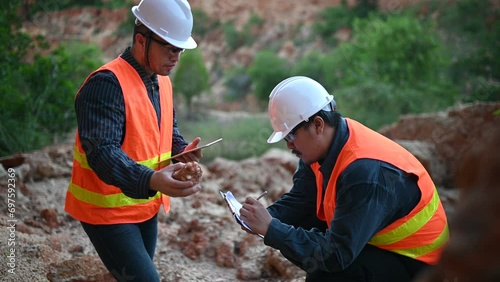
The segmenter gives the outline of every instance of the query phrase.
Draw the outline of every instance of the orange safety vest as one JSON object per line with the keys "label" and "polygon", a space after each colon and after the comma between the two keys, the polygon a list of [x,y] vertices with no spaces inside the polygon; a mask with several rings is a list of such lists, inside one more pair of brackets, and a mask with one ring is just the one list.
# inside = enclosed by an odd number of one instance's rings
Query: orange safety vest
{"label": "orange safety vest", "polygon": [[[155,170],[160,170],[160,163],[171,156],[173,125],[173,105],[172,86],[169,78],[165,76],[158,76],[161,113],[161,120],[159,129],[157,116],[148,96],[147,90],[141,78],[134,68],[119,56],[89,75],[86,81],[96,72],[104,70],[112,71],[118,79],[123,93],[126,119],[125,130],[125,136],[121,148],[128,156],[139,164],[143,165]],[[157,213],[163,202],[166,213],[170,208],[170,201],[169,197],[158,192],[155,196],[145,199],[136,199],[128,197],[118,187],[105,184],[88,165],[87,159],[77,132],[75,140],[74,156],[71,181],[67,190],[65,210],[76,219],[91,224],[112,224],[141,222],[149,219]]]}
{"label": "orange safety vest", "polygon": [[407,215],[397,220],[374,235],[368,243],[377,247],[416,259],[429,264],[436,264],[449,237],[446,215],[433,182],[430,176],[420,162],[410,153],[396,143],[353,120],[346,118],[349,131],[349,137],[339,155],[325,192],[324,199],[322,199],[323,176],[319,170],[320,166],[317,162],[310,165],[316,176],[316,183],[318,191],[317,198],[317,215],[319,219],[326,221],[329,227],[334,217],[336,202],[336,183],[338,178],[348,165],[358,159],[366,158],[380,160],[391,164],[407,172],[418,176],[418,186],[421,191],[421,199],[415,208]]}

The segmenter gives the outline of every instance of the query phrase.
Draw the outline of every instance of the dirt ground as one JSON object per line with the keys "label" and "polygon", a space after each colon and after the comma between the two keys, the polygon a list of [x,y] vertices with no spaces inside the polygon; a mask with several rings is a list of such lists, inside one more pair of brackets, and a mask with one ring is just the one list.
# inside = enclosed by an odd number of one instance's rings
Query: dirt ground
{"label": "dirt ground", "polygon": [[[171,198],[171,211],[167,214],[162,210],[159,214],[159,228],[155,262],[162,281],[235,281],[239,280],[252,281],[303,281],[303,274],[301,270],[284,260],[278,252],[271,250],[262,243],[262,239],[240,230],[219,194],[223,177],[204,168],[203,190],[196,194],[187,198]],[[0,217],[0,235],[2,239],[2,252],[7,255],[1,256],[0,281],[114,281],[104,267],[78,221],[74,220],[63,210],[66,190],[69,182],[69,177],[59,177],[34,181],[18,182],[16,188],[15,211],[12,218],[6,217],[9,212],[6,206],[8,191],[2,194],[2,213]],[[241,200],[247,195],[255,195],[258,191],[238,188],[232,192]],[[222,160],[214,163],[212,170],[237,163]],[[8,243],[8,238],[12,239],[15,257],[11,259]],[[292,177],[286,173],[282,169],[276,174],[280,177]],[[260,160],[255,159],[247,161],[247,167]],[[288,152],[284,151],[279,153],[290,157]],[[127,281],[127,274],[123,273],[123,281]],[[16,172],[22,174],[22,166]],[[256,187],[249,182],[247,187]],[[236,179],[234,185],[240,185]],[[13,228],[8,227],[15,224]]]}
{"label": "dirt ground", "polygon": [[[171,211],[167,214],[160,212],[158,239],[155,261],[162,281],[190,282],[195,281],[304,281],[304,272],[289,262],[277,251],[265,246],[260,238],[242,231],[235,221],[219,193],[220,190],[232,192],[238,200],[242,201],[248,196],[257,196],[265,189],[270,193],[261,200],[267,206],[291,188],[292,175],[299,160],[288,151],[272,149],[261,156],[240,161],[233,161],[220,158],[203,167],[202,191],[187,198],[171,198]],[[63,209],[72,165],[72,143],[48,147],[13,160],[18,160],[19,164],[0,166],[0,246],[0,281],[81,281],[114,281],[101,262],[78,222],[70,217]],[[382,130],[383,134],[402,143],[420,159],[433,176],[452,228],[461,222],[462,218],[454,219],[450,216],[460,211],[459,191],[445,183],[452,183],[457,176],[473,176],[479,173],[470,170],[460,173],[454,172],[457,164],[466,163],[460,153],[469,148],[484,148],[484,142],[498,125],[498,117],[490,114],[499,110],[499,103],[464,105],[441,113],[404,117],[392,126]],[[491,209],[485,209],[485,216],[491,216]],[[127,277],[126,273],[119,273],[125,282]],[[435,139],[435,132],[440,133],[441,138]],[[483,198],[476,205],[483,207]],[[482,166],[471,161],[471,166]],[[495,250],[489,246],[484,250]],[[459,249],[467,253],[467,249]]]}

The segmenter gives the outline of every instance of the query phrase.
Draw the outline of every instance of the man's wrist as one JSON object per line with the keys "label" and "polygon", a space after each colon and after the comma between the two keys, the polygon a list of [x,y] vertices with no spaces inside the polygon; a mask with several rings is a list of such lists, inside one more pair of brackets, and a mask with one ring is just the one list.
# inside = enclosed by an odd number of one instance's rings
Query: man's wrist
{"label": "man's wrist", "polygon": [[145,177],[148,181],[145,181],[144,189],[143,190],[148,197],[154,196],[158,191],[158,182],[158,176],[159,176],[156,171],[152,170],[149,170],[145,172]]}

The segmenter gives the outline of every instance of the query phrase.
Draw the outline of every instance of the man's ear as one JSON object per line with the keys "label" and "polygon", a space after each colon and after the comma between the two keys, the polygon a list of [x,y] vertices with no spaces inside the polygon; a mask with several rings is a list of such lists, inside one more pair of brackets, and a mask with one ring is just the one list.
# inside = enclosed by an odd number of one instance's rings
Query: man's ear
{"label": "man's ear", "polygon": [[317,117],[314,117],[313,123],[316,133],[319,134],[323,133],[325,125],[325,121],[319,116],[315,116]]}
{"label": "man's ear", "polygon": [[138,33],[135,36],[135,40],[140,46],[141,44],[141,47],[145,48],[146,40],[146,39],[142,34]]}

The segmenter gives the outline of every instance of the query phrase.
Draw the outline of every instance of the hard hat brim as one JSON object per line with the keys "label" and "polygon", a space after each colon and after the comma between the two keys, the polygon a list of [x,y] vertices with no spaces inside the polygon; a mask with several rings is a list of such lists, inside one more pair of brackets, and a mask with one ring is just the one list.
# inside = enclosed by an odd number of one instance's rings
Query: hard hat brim
{"label": "hard hat brim", "polygon": [[179,48],[186,49],[194,49],[197,47],[197,43],[195,41],[192,37],[189,37],[187,41],[178,41],[165,37],[163,37],[159,36],[163,39],[168,42],[172,45]]}
{"label": "hard hat brim", "polygon": [[278,132],[274,131],[267,140],[267,143],[276,143],[282,140],[288,133],[285,134],[284,132]]}

